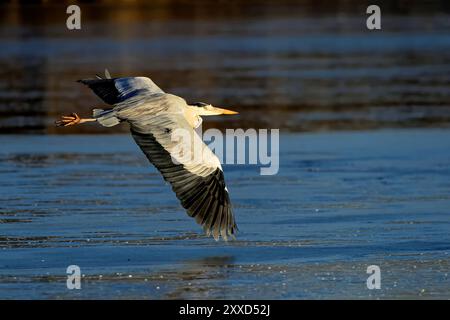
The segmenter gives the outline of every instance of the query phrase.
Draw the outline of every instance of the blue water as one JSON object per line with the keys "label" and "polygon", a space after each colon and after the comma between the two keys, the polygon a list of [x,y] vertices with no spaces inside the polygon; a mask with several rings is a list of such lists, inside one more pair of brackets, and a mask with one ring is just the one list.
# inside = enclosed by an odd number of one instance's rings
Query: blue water
{"label": "blue water", "polygon": [[[168,186],[145,158],[128,135],[20,136],[6,135],[0,137],[0,299],[106,298],[111,299],[151,298],[155,299],[188,298],[269,298],[273,299],[334,298],[450,298],[450,215],[450,129],[399,129],[376,131],[282,134],[280,138],[280,172],[273,176],[260,176],[257,166],[224,165],[224,170],[240,231],[236,241],[218,242],[204,236],[193,220],[187,216]],[[67,290],[66,285],[66,267],[72,264],[78,265],[83,275],[81,290]],[[366,286],[368,265],[379,265],[382,275],[381,290],[369,290]]]}
{"label": "blue water", "polygon": [[[264,5],[246,1],[232,1],[222,11],[211,5],[193,4],[189,8],[160,4],[128,4],[126,10],[106,1],[99,4],[83,4],[82,30],[68,31],[64,22],[65,5],[17,6],[7,4],[0,8],[4,16],[0,23],[0,133],[57,133],[52,122],[62,113],[78,112],[86,117],[94,107],[104,108],[98,98],[75,80],[92,77],[108,68],[113,77],[128,76],[149,76],[164,90],[183,97],[189,102],[202,101],[239,111],[240,115],[232,123],[216,120],[210,125],[223,129],[229,126],[251,128],[280,128],[292,131],[342,130],[405,127],[450,127],[450,18],[447,8],[443,3],[430,10],[410,9],[404,14],[396,14],[383,7],[382,31],[369,31],[365,26],[365,4],[323,4],[319,6],[311,1],[311,6],[290,1],[271,1]],[[70,133],[107,133],[108,129],[87,126],[67,128]]]}

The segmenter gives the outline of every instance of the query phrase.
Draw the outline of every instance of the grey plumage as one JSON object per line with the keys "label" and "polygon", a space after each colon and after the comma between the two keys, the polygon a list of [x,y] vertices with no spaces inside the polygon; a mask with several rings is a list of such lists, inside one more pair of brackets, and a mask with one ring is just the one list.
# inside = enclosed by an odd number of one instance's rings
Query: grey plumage
{"label": "grey plumage", "polygon": [[[113,126],[123,121],[128,121],[133,138],[151,163],[159,170],[165,180],[170,183],[174,192],[189,215],[202,225],[207,235],[212,235],[217,240],[220,236],[225,240],[229,237],[234,237],[237,229],[221,165],[218,159],[204,143],[194,130],[192,125],[186,117],[186,112],[189,108],[185,100],[177,96],[165,93],[150,78],[138,77],[98,79],[78,80],[88,86],[105,102],[113,106],[110,110],[94,109],[93,115],[99,123],[105,126]],[[189,133],[192,144],[186,144],[181,146],[183,150],[190,150],[194,147],[200,148],[202,157],[200,162],[193,159],[178,159],[180,163],[174,163],[173,158],[180,148],[180,143],[172,140],[172,134],[177,128]]]}

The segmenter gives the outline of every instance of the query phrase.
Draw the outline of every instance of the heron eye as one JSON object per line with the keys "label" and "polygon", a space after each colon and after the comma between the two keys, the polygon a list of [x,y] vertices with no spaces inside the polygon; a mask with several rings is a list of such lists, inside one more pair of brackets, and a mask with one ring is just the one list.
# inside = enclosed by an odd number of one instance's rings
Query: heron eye
{"label": "heron eye", "polygon": [[198,107],[205,107],[208,105],[206,103],[200,102],[196,102],[192,104]]}

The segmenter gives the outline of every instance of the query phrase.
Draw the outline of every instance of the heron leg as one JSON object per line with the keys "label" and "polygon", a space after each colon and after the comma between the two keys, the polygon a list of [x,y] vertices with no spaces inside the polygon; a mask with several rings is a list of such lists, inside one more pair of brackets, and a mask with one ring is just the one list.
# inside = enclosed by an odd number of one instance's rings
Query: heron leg
{"label": "heron leg", "polygon": [[65,116],[61,116],[59,120],[55,121],[55,125],[58,126],[68,126],[75,125],[87,122],[94,122],[98,120],[94,118],[81,118],[75,113],[70,114],[72,115]]}

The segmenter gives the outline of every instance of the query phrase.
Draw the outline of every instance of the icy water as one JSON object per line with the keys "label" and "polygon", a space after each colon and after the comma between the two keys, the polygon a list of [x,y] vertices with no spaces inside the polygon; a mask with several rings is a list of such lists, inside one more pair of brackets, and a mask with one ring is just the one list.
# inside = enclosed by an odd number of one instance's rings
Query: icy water
{"label": "icy water", "polygon": [[[142,298],[159,299],[185,298],[230,299],[250,298],[254,299],[353,298],[361,299],[392,298],[450,298],[450,129],[399,129],[393,130],[330,133],[281,134],[280,174],[260,177],[258,167],[226,165],[225,173],[240,231],[236,241],[218,242],[204,236],[197,225],[185,214],[168,186],[140,152],[128,135],[62,136],[0,135],[0,295],[2,299],[64,299],[93,298],[120,299]],[[78,265],[83,275],[81,290],[67,290],[66,285],[66,267],[73,264]],[[381,290],[368,290],[366,286],[368,265],[378,265],[381,269]]]}
{"label": "icy water", "polygon": [[[433,0],[410,6],[399,0],[382,5],[382,31],[367,31],[365,2],[269,1],[238,0],[215,3],[171,0],[135,1],[126,5],[106,0],[98,4],[81,2],[82,30],[69,32],[66,27],[66,5],[48,1],[40,5],[11,2],[0,3],[0,134],[0,172],[0,298],[45,299],[102,298],[111,299],[234,298],[315,299],[338,298],[450,298],[449,262],[450,240],[450,11],[446,2]],[[205,121],[206,128],[281,128],[280,174],[262,177],[257,166],[224,166],[240,232],[236,241],[225,243],[206,238],[192,219],[187,216],[170,189],[129,138],[127,125],[107,129],[89,125],[58,129],[52,124],[57,116],[74,111],[85,117],[102,102],[75,80],[100,74],[107,67],[113,76],[150,76],[163,90],[186,98],[187,102],[204,101],[241,112],[238,117]],[[83,275],[82,290],[66,289],[66,267],[73,264],[80,266]],[[367,266],[379,265],[382,275],[382,290],[366,289]],[[106,132],[124,133],[120,135],[97,135]]]}

